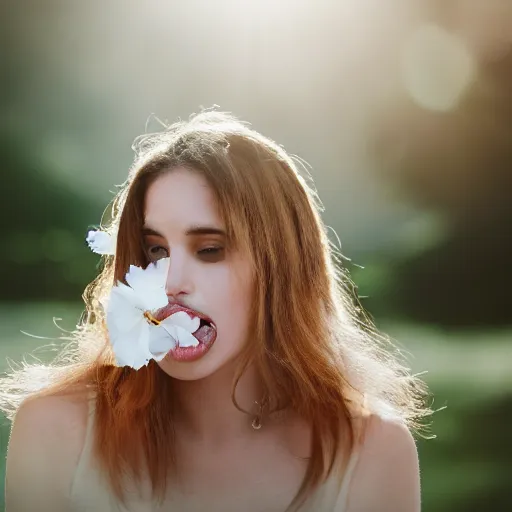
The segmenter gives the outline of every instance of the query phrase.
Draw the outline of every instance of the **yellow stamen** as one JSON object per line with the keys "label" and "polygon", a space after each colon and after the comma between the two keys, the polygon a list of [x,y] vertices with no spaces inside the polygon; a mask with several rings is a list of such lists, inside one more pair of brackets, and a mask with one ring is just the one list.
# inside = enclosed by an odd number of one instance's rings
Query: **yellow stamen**
{"label": "yellow stamen", "polygon": [[160,325],[161,322],[159,321],[155,318],[152,315],[149,311],[145,311],[143,314],[144,318],[150,323],[154,325]]}

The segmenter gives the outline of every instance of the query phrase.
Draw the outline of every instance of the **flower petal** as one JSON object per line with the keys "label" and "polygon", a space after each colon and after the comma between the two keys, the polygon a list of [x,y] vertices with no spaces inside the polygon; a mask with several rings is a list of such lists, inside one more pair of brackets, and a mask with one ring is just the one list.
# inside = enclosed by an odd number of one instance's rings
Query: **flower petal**
{"label": "flower petal", "polygon": [[166,322],[165,325],[174,325],[186,330],[190,333],[194,333],[198,329],[200,325],[200,319],[197,317],[191,318],[185,311],[180,311],[166,318],[162,323]]}
{"label": "flower petal", "polygon": [[114,255],[116,247],[116,238],[110,234],[104,231],[92,230],[87,233],[86,241],[90,249],[94,252],[98,254],[105,255]]}
{"label": "flower petal", "polygon": [[160,326],[164,328],[176,341],[177,345],[180,347],[185,347],[196,346],[200,343],[195,337],[186,330],[169,322],[165,322],[171,317],[169,317],[161,322]]}
{"label": "flower petal", "polygon": [[127,332],[133,329],[136,323],[143,320],[142,311],[137,307],[136,303],[138,299],[134,291],[130,288],[122,283],[118,283],[118,285],[112,288],[110,295],[106,304],[106,312],[107,326],[109,330],[118,330],[122,332]]}
{"label": "flower petal", "polygon": [[144,322],[140,322],[132,331],[124,333],[119,333],[111,338],[111,342],[118,366],[129,366],[137,370],[147,363],[150,357],[149,352],[143,348],[147,345],[149,334],[149,325]]}
{"label": "flower petal", "polygon": [[179,347],[194,347],[198,345],[199,341],[194,336],[184,329],[180,328],[181,327],[176,327],[178,342]]}
{"label": "flower petal", "polygon": [[[165,286],[165,279],[166,278],[170,262],[170,258],[168,257],[166,258],[162,258],[150,264],[145,270],[148,279],[151,283],[151,287],[156,287]],[[163,279],[164,283],[162,284]]]}
{"label": "flower petal", "polygon": [[149,350],[155,360],[158,361],[162,360],[168,352],[176,347],[176,339],[171,332],[160,326],[156,326],[150,325]]}
{"label": "flower petal", "polygon": [[150,327],[152,327],[147,323],[145,323],[140,336],[139,335],[138,341],[137,350],[134,357],[134,364],[133,368],[137,370],[143,366],[147,365],[152,357],[152,355],[149,350]]}
{"label": "flower petal", "polygon": [[135,292],[143,304],[145,310],[155,310],[165,306],[168,302],[168,298],[165,292],[165,278],[167,270],[168,260],[166,257],[167,263],[160,260],[156,264],[151,262],[146,269],[131,265],[126,276],[127,282]]}

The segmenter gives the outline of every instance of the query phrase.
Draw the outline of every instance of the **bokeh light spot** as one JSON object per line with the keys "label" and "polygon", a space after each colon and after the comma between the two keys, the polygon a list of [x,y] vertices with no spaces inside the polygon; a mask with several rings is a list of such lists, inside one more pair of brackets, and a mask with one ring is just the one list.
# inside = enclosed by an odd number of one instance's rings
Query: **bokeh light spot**
{"label": "bokeh light spot", "polygon": [[476,61],[462,40],[457,36],[434,24],[424,24],[417,29],[405,46],[402,64],[403,79],[406,90],[415,103],[425,109],[444,112],[455,109],[460,102],[465,92],[475,79],[477,71]]}

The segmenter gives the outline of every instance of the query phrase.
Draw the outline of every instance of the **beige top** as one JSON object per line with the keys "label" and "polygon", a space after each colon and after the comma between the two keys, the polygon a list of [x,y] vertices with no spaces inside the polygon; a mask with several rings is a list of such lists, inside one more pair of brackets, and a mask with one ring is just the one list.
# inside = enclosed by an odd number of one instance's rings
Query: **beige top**
{"label": "beige top", "polygon": [[[117,498],[108,486],[106,476],[102,473],[92,455],[95,400],[89,400],[89,411],[84,445],[73,480],[71,494],[72,510],[78,512],[155,512],[157,506],[150,499],[142,497],[137,493],[128,491],[125,505],[119,502]],[[308,512],[342,512],[346,511],[349,485],[358,459],[357,449],[351,456],[341,485],[334,472],[301,507],[301,511]],[[172,503],[165,503],[165,507],[159,510],[173,511]],[[181,504],[179,512],[184,512]]]}

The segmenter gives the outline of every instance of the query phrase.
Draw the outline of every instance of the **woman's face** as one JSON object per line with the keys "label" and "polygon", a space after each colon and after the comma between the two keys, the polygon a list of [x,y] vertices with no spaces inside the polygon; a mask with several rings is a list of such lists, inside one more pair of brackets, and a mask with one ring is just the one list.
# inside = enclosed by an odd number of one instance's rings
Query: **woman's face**
{"label": "woman's face", "polygon": [[206,180],[198,174],[180,167],[172,170],[160,177],[147,189],[145,209],[144,244],[149,259],[153,261],[170,256],[170,262],[166,282],[166,292],[170,300],[209,317],[215,325],[218,334],[209,349],[198,357],[179,357],[171,352],[158,364],[166,373],[175,378],[185,380],[201,379],[212,374],[237,357],[247,341],[249,317],[253,286],[250,260],[246,255],[233,251],[225,244],[224,225],[217,211],[215,198]]}

